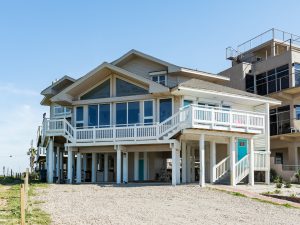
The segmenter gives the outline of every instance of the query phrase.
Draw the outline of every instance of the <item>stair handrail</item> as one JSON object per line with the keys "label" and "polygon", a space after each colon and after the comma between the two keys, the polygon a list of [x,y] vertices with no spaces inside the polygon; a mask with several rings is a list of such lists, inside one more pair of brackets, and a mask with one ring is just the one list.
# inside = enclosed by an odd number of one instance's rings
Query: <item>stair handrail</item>
{"label": "stair handrail", "polygon": [[[75,128],[69,123],[69,121],[64,118],[64,125],[65,123],[64,128],[65,132],[68,136],[68,139],[72,141],[72,142],[76,139],[74,138],[76,134]],[[71,140],[70,138],[71,136]]]}
{"label": "stair handrail", "polygon": [[244,178],[249,174],[249,154],[247,154],[240,160],[235,164],[235,184],[237,184]]}
{"label": "stair handrail", "polygon": [[215,180],[217,180],[221,177],[227,172],[229,171],[230,163],[229,165],[230,161],[230,156],[228,156],[222,160],[217,164],[214,166],[215,174]]}

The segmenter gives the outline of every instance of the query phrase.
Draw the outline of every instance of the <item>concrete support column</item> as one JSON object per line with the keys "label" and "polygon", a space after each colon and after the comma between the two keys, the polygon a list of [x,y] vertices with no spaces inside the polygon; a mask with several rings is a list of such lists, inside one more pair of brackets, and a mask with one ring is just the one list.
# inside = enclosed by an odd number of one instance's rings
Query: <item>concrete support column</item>
{"label": "concrete support column", "polygon": [[177,152],[176,154],[177,150],[175,144],[172,144],[172,184],[174,187],[177,183],[176,165],[177,163]]}
{"label": "concrete support column", "polygon": [[148,156],[147,152],[144,152],[144,181],[148,180]]}
{"label": "concrete support column", "polygon": [[87,165],[87,154],[85,153],[83,153],[83,177],[84,183],[86,181],[86,177]]}
{"label": "concrete support column", "polygon": [[216,176],[215,166],[216,164],[216,143],[215,141],[211,141],[210,144],[210,182],[213,183],[215,182]]}
{"label": "concrete support column", "polygon": [[138,181],[139,179],[139,152],[134,152],[134,181]]}
{"label": "concrete support column", "polygon": [[108,153],[105,153],[104,156],[104,182],[108,182]]}
{"label": "concrete support column", "polygon": [[202,187],[206,186],[205,185],[205,138],[204,134],[202,134],[200,135],[199,144],[199,156],[200,170],[199,185]]}
{"label": "concrete support column", "polygon": [[236,185],[235,180],[236,175],[235,171],[236,157],[236,150],[235,137],[230,137],[230,145],[229,143],[230,149],[230,170],[231,172],[230,183],[233,187],[234,186]]}
{"label": "concrete support column", "polygon": [[266,167],[268,168],[265,173],[265,182],[266,184],[270,184],[270,153],[271,155],[270,146],[270,118],[269,107],[269,103],[265,103],[265,138],[266,154],[267,152],[266,159]]}
{"label": "concrete support column", "polygon": [[123,155],[123,183],[128,183],[128,152],[124,152]]}
{"label": "concrete support column", "polygon": [[186,166],[187,173],[186,178],[187,183],[190,183],[191,181],[191,146],[189,145],[187,145],[186,154],[187,163]]}
{"label": "concrete support column", "polygon": [[249,162],[249,184],[253,186],[254,184],[254,141],[252,137],[250,140],[249,138],[249,149],[250,153]]}
{"label": "concrete support column", "polygon": [[186,146],[186,142],[182,142],[182,146],[181,144],[182,150],[181,149],[182,157],[182,183],[186,183],[187,181],[187,161]]}
{"label": "concrete support column", "polygon": [[191,148],[191,182],[195,182],[195,149],[193,148]]}
{"label": "concrete support column", "polygon": [[97,168],[96,169],[97,164],[96,166],[97,161],[96,163],[97,158],[97,154],[93,152],[92,155],[92,161],[91,176],[91,182],[94,183],[96,182],[96,170]]}
{"label": "concrete support column", "polygon": [[56,177],[58,178],[58,182],[60,179],[60,149],[58,146],[56,149]]}
{"label": "concrete support column", "polygon": [[177,159],[176,164],[176,180],[177,184],[180,184],[181,183],[180,178],[180,169],[181,165],[180,160],[180,149],[177,149],[176,154],[176,161]]}
{"label": "concrete support column", "polygon": [[73,181],[73,153],[72,148],[68,147],[68,167],[67,171],[68,175],[67,174],[68,183],[72,183]]}
{"label": "concrete support column", "polygon": [[297,145],[294,144],[296,143],[290,143],[288,146],[288,164],[291,165],[298,165],[298,150]]}
{"label": "concrete support column", "polygon": [[77,154],[77,161],[76,176],[76,183],[81,183],[81,159],[82,161],[81,157],[81,153],[79,151]]}
{"label": "concrete support column", "polygon": [[117,184],[120,184],[121,182],[121,150],[120,146],[116,146],[117,150],[116,148],[117,154]]}
{"label": "concrete support column", "polygon": [[48,154],[48,162],[49,160],[47,171],[47,179],[48,183],[53,183],[53,178],[54,162],[54,142],[52,138],[50,138],[49,141],[48,150],[47,148]]}
{"label": "concrete support column", "polygon": [[60,151],[59,153],[60,155],[60,159],[59,157],[60,161],[59,164],[60,176],[60,180],[63,180],[64,179],[63,175],[64,163],[63,165],[64,159],[64,151]]}

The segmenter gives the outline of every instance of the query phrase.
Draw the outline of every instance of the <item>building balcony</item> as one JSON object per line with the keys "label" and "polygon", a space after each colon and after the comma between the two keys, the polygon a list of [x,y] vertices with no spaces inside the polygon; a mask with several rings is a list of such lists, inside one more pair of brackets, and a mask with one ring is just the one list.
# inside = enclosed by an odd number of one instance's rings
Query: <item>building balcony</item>
{"label": "building balcony", "polygon": [[74,143],[101,143],[127,141],[147,141],[168,140],[184,129],[200,129],[220,131],[235,132],[253,134],[263,134],[265,131],[265,114],[256,112],[229,109],[212,107],[204,107],[196,105],[191,105],[183,108],[161,123],[147,124],[122,124],[98,127],[82,127],[78,128],[74,127],[65,119],[45,119],[43,126],[43,131],[45,132],[45,136],[63,136],[71,142]]}

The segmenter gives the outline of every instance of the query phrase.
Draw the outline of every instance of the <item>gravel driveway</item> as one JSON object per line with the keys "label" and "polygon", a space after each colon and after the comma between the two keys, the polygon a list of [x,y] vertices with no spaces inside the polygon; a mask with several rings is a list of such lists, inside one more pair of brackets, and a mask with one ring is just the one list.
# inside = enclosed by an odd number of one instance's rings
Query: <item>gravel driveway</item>
{"label": "gravel driveway", "polygon": [[82,225],[87,224],[120,224],[124,225],[129,224],[204,224],[210,224],[214,225],[219,224],[273,224],[300,224],[300,209],[296,209],[259,202],[247,198],[235,196],[225,193],[208,189],[193,185],[186,185],[174,187],[170,186],[150,186],[130,184],[126,186],[117,187],[112,185],[101,186],[97,185],[81,184],[83,185],[51,185],[46,189],[40,190],[40,195],[36,196],[36,200],[46,201],[41,206],[42,209],[51,214],[53,224],[78,224]]}

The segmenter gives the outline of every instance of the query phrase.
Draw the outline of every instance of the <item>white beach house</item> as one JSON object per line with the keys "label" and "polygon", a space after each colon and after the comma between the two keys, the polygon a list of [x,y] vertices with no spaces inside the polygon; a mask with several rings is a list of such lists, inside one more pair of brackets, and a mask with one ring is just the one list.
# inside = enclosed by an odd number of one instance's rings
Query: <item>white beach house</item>
{"label": "white beach house", "polygon": [[[123,183],[132,182],[169,182],[174,184],[197,182],[203,187],[206,182],[215,183],[227,183],[233,185],[243,182],[254,184],[254,172],[262,174],[266,183],[269,183],[270,157],[270,137],[269,108],[278,105],[281,101],[228,87],[229,77],[181,67],[158,59],[135,50],[131,50],[120,58],[110,63],[105,62],[77,80],[65,76],[42,91],[44,98],[40,104],[49,106],[50,118],[44,118],[43,125],[39,128],[38,137],[39,154],[38,158],[39,168],[47,170],[47,179],[48,183],[57,182],[77,183],[88,182],[96,183],[109,182]],[[44,163],[42,150],[46,148]]]}

